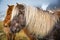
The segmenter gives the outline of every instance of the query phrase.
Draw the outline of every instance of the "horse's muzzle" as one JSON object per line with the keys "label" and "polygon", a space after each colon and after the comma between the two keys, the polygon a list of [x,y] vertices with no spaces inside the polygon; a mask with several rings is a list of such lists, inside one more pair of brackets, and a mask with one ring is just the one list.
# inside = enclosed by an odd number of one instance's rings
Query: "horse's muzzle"
{"label": "horse's muzzle", "polygon": [[12,33],[16,33],[20,31],[22,29],[19,27],[10,27],[11,34]]}

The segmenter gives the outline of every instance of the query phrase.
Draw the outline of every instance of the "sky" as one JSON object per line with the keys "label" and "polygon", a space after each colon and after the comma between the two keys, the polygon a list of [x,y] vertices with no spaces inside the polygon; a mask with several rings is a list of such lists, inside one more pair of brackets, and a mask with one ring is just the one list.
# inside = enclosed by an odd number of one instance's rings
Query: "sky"
{"label": "sky", "polygon": [[59,1],[55,0],[0,0],[0,20],[3,20],[6,14],[6,11],[8,7],[7,5],[15,5],[17,3],[23,3],[27,5],[30,5],[43,8],[45,11],[47,7],[50,3],[57,3]]}

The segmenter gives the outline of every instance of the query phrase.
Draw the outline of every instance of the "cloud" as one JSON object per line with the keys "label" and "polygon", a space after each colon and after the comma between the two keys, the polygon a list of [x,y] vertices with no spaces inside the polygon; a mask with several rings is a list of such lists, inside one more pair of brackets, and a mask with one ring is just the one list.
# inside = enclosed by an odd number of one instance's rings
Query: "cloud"
{"label": "cloud", "polygon": [[44,10],[46,10],[46,8],[47,8],[49,4],[42,4],[41,8]]}

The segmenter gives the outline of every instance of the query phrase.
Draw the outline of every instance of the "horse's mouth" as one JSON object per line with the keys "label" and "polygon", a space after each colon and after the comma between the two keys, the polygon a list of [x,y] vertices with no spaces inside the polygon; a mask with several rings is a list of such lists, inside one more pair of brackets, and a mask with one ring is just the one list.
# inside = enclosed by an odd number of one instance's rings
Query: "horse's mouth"
{"label": "horse's mouth", "polygon": [[22,29],[19,27],[10,27],[11,34],[12,33],[16,33],[20,31]]}

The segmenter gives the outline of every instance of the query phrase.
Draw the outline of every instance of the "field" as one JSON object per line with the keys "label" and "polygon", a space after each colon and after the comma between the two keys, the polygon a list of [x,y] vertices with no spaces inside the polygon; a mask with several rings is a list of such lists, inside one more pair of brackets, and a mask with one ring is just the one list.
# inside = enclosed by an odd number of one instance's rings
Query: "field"
{"label": "field", "polygon": [[[16,33],[16,37],[15,40],[29,40],[29,39],[23,31],[23,30],[18,33]],[[6,37],[5,33],[3,31],[3,23],[4,22],[0,21],[0,40],[7,40]]]}

